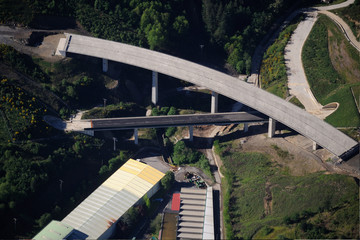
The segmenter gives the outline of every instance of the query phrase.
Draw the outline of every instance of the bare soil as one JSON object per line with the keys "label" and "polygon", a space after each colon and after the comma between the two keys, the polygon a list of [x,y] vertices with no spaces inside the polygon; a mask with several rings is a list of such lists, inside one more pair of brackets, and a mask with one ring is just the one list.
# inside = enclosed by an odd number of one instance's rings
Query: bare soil
{"label": "bare soil", "polygon": [[340,42],[336,41],[332,36],[335,35],[330,31],[332,30],[328,30],[329,38],[328,42],[329,46],[329,53],[332,64],[336,70],[338,72],[346,76],[346,79],[348,83],[356,83],[360,81],[360,70],[358,64],[353,60],[349,54],[346,49],[345,41],[343,40]]}

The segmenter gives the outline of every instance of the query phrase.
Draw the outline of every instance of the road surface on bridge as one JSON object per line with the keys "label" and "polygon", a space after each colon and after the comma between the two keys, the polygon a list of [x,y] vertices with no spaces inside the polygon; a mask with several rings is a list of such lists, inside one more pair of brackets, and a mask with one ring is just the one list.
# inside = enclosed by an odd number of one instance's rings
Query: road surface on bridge
{"label": "road surface on bridge", "polygon": [[[242,103],[282,123],[327,149],[335,155],[345,159],[348,154],[353,154],[358,148],[358,143],[327,123],[292,104],[274,95],[231,76],[195,63],[165,54],[158,52],[125,44],[107,40],[73,34],[65,34],[66,38],[60,50],[64,53],[73,53],[106,59],[131,65],[154,71],[204,87]],[[149,72],[149,81],[152,75]]]}

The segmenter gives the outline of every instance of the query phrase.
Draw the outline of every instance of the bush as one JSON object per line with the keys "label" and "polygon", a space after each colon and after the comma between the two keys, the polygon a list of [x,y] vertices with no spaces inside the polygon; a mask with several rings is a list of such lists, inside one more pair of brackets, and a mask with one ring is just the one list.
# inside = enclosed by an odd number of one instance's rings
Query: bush
{"label": "bush", "polygon": [[175,177],[174,178],[174,173],[172,171],[168,171],[168,173],[167,171],[165,175],[161,180],[161,185],[166,191],[170,189],[174,181]]}

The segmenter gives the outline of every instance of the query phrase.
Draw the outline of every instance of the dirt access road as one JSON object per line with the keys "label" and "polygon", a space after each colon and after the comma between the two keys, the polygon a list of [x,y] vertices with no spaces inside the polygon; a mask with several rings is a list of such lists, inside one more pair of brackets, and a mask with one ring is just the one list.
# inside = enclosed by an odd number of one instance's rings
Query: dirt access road
{"label": "dirt access road", "polygon": [[[55,53],[60,38],[65,38],[64,31],[74,33],[85,35],[89,35],[88,33],[81,29],[81,26],[74,29],[58,30],[42,30],[26,28],[15,27],[11,27],[3,25],[0,25],[0,44],[5,44],[14,47],[18,51],[32,56],[39,57],[49,62],[55,62],[64,58],[61,56],[56,56]],[[31,44],[29,39],[34,39],[35,43]]]}

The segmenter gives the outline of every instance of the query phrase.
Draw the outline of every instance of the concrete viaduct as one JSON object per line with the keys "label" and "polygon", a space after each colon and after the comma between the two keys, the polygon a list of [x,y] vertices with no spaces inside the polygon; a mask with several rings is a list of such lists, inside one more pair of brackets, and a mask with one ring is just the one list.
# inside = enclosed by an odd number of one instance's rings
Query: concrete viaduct
{"label": "concrete viaduct", "polygon": [[103,71],[107,72],[108,66],[108,60],[127,64],[150,70],[152,71],[152,102],[156,105],[158,97],[158,73],[160,73],[195,84],[195,85],[205,87],[212,91],[212,113],[217,112],[217,103],[218,93],[226,96],[236,101],[241,102],[254,109],[268,116],[269,116],[269,137],[273,137],[275,130],[275,121],[278,121],[291,128],[342,159],[346,159],[358,153],[359,149],[359,144],[355,141],[332,126],[292,104],[274,95],[231,76],[195,63],[165,54],[150,50],[112,41],[79,35],[65,33],[66,38],[60,40],[58,50],[62,56],[66,56],[66,53],[71,53],[85,55],[103,59]]}
{"label": "concrete viaduct", "polygon": [[244,123],[244,132],[248,132],[248,124],[256,122],[267,122],[267,117],[258,112],[232,112],[228,113],[198,114],[178,115],[156,116],[134,117],[111,118],[101,119],[94,119],[90,120],[90,126],[83,129],[88,134],[93,136],[95,131],[119,130],[134,129],[134,134],[135,144],[138,144],[138,128],[161,128],[181,126],[189,126],[189,140],[193,142],[193,126],[200,125],[223,125]]}

